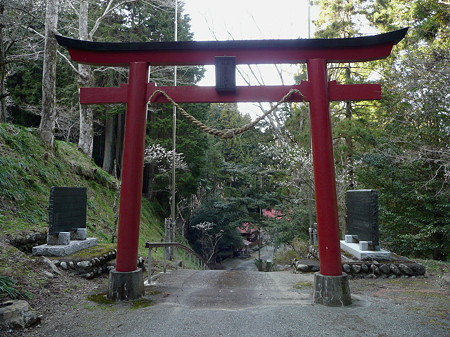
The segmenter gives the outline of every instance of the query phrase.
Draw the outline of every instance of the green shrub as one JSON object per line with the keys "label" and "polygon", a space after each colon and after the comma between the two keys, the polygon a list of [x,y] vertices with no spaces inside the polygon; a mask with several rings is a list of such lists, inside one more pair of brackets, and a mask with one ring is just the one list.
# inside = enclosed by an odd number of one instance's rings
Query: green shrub
{"label": "green shrub", "polygon": [[11,278],[7,276],[0,276],[0,294],[5,294],[12,299],[21,298],[29,299],[31,296],[31,294],[27,292],[23,292],[15,288],[14,286],[16,282]]}

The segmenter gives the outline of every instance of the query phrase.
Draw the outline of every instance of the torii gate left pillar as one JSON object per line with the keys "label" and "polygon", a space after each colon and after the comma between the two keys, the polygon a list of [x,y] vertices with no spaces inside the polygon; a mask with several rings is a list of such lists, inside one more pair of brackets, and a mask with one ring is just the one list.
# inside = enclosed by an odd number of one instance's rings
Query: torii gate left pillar
{"label": "torii gate left pillar", "polygon": [[[165,90],[177,103],[278,101],[292,88],[299,90],[303,95],[293,94],[288,101],[308,101],[310,105],[311,126],[320,260],[320,272],[315,274],[314,302],[330,306],[350,305],[351,301],[347,276],[342,272],[339,242],[339,230],[329,101],[341,101],[381,99],[381,86],[377,84],[364,84],[342,85],[327,81],[327,62],[350,62],[375,60],[387,57],[395,44],[405,36],[407,28],[394,32],[367,37],[344,39],[233,41],[145,43],[102,43],[74,40],[57,36],[58,42],[68,48],[73,60],[81,63],[101,65],[130,66],[129,83],[116,88],[82,88],[80,94],[80,104],[127,103],[127,108],[124,146],[116,269],[110,273],[108,297],[119,300],[126,300],[141,297],[144,291],[142,271],[137,268],[137,261],[140,215],[147,100],[156,89]],[[159,87],[147,82],[148,65],[201,65],[214,64],[215,56],[234,56],[237,64],[292,63],[307,63],[309,81],[293,86],[249,87],[237,87],[235,92],[227,94],[218,94],[214,87]],[[168,103],[163,96],[155,96],[152,103]]]}
{"label": "torii gate left pillar", "polygon": [[116,268],[110,274],[108,292],[108,297],[113,299],[126,300],[140,298],[144,293],[143,271],[137,267],[141,204],[143,176],[146,123],[147,117],[146,110],[146,84],[148,76],[148,62],[131,62],[129,69],[129,80],[127,94],[128,99],[125,126],[122,166],[118,235],[116,262]]}

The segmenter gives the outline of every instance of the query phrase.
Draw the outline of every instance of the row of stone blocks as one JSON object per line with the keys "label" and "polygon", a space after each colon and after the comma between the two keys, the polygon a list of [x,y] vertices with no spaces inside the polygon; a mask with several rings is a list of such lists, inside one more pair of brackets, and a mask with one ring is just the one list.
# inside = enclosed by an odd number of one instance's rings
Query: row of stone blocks
{"label": "row of stone blocks", "polygon": [[[421,276],[425,275],[426,269],[422,264],[409,262],[395,263],[370,263],[356,262],[354,263],[344,263],[342,266],[342,271],[346,273],[351,278],[391,278],[406,277]],[[301,261],[294,262],[294,270],[300,272],[315,272],[319,271],[319,267],[314,264],[306,264]]]}
{"label": "row of stone blocks", "polygon": [[116,249],[109,252],[100,256],[89,259],[79,261],[67,259],[61,260],[53,260],[54,264],[60,269],[71,272],[82,277],[89,279],[96,277],[108,272],[114,268],[114,266],[110,265],[110,262],[116,258]]}
{"label": "row of stone blocks", "polygon": [[[60,260],[53,260],[53,262],[58,268],[75,274],[80,276],[84,278],[91,279],[102,275],[108,273],[115,268],[113,263],[111,263],[116,257],[117,250],[115,249],[101,256],[85,260],[77,261],[73,261],[68,259]],[[143,257],[139,257],[137,262],[139,267],[143,269],[145,268],[145,262]]]}
{"label": "row of stone blocks", "polygon": [[404,262],[400,263],[347,263],[343,264],[343,271],[349,275],[349,277],[358,278],[391,278],[406,277],[421,276],[425,275],[426,269],[422,264],[410,262]]}

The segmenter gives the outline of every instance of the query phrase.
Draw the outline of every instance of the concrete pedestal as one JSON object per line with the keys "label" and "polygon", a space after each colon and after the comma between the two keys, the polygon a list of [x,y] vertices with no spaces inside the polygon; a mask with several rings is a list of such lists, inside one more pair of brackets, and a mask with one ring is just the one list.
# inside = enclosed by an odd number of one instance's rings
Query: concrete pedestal
{"label": "concrete pedestal", "polygon": [[85,228],[78,228],[71,232],[70,233],[70,240],[86,240],[87,238],[87,229]]}
{"label": "concrete pedestal", "polygon": [[347,274],[344,273],[340,276],[329,276],[323,275],[318,272],[314,276],[314,290],[313,299],[314,303],[337,307],[338,306],[347,306],[352,304],[348,279]]}
{"label": "concrete pedestal", "polygon": [[[66,244],[62,244],[56,245],[52,244],[47,244],[36,246],[32,248],[32,255],[37,256],[66,256],[77,252],[84,249],[97,245],[97,238],[88,238],[85,240],[76,240],[70,241]],[[67,231],[67,238],[70,238],[70,233]]]}
{"label": "concrete pedestal", "polygon": [[342,240],[340,242],[340,248],[345,251],[356,257],[357,259],[362,260],[380,260],[384,261],[391,260],[391,254],[389,251],[382,249],[376,251],[368,250],[363,250],[368,248],[363,242],[362,248],[359,243],[349,242]]}
{"label": "concrete pedestal", "polygon": [[114,269],[110,272],[109,277],[107,298],[119,301],[125,301],[132,300],[140,298],[144,295],[145,290],[144,285],[143,274],[142,269],[139,268],[134,271],[130,272],[119,272]]}
{"label": "concrete pedestal", "polygon": [[70,241],[70,232],[57,232],[59,233],[49,234],[47,236],[47,244],[50,245],[69,245]]}

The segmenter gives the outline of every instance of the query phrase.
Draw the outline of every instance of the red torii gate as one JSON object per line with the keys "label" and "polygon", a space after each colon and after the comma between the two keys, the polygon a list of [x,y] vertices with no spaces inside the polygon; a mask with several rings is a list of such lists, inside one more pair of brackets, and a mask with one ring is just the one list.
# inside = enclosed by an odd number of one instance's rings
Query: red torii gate
{"label": "red torii gate", "polygon": [[[57,36],[58,43],[68,49],[71,57],[76,62],[93,65],[129,66],[129,82],[113,88],[80,88],[80,104],[127,103],[122,172],[116,268],[110,275],[109,297],[117,299],[130,299],[142,296],[143,292],[142,272],[137,268],[138,240],[139,234],[147,101],[155,90],[164,90],[176,103],[261,102],[277,102],[291,89],[297,89],[303,94],[293,93],[286,101],[293,102],[308,101],[310,105],[311,131],[316,200],[320,262],[320,272],[316,274],[314,302],[329,305],[346,305],[351,303],[346,275],[342,273],[340,253],[338,216],[329,101],[345,101],[381,99],[381,86],[377,84],[358,84],[342,85],[327,80],[327,63],[344,63],[376,60],[388,57],[394,45],[404,38],[406,29],[373,36],[339,39],[254,40],[244,41],[196,41],[131,43],[114,43],[83,41]],[[147,80],[149,66],[200,65],[215,64],[215,57],[233,56],[236,64],[254,64],[307,63],[308,80],[292,86],[255,86],[237,87],[231,92],[218,92],[215,87],[184,86],[180,87],[158,87]],[[154,95],[151,103],[169,103],[163,95]]]}

